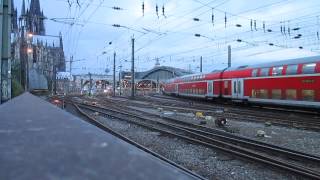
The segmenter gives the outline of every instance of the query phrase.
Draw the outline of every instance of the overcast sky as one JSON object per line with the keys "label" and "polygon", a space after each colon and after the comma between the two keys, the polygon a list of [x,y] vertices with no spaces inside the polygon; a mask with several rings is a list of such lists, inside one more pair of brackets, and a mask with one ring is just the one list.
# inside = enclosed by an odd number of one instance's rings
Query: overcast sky
{"label": "overcast sky", "polygon": [[[204,72],[209,72],[216,69],[223,69],[227,64],[227,46],[232,45],[232,65],[236,66],[316,55],[319,55],[319,37],[316,33],[320,31],[319,21],[320,9],[320,0],[269,0],[265,1],[251,0],[144,0],[145,8],[144,16],[142,16],[142,0],[79,0],[80,6],[76,4],[77,0],[69,0],[39,0],[45,15],[48,19],[46,22],[47,34],[56,35],[61,31],[64,39],[65,51],[67,59],[73,55],[75,60],[86,59],[86,61],[79,61],[74,63],[73,73],[86,73],[90,72],[103,73],[106,68],[112,68],[113,51],[117,52],[117,66],[122,65],[124,70],[129,70],[131,61],[131,38],[134,34],[136,41],[135,47],[136,53],[136,67],[138,71],[150,70],[155,64],[155,59],[159,57],[161,65],[171,66],[195,71],[199,71],[199,58],[203,55]],[[22,0],[15,0],[15,4],[20,12]],[[60,22],[52,22],[53,18],[74,18],[72,19],[56,19]],[[112,24],[118,24],[125,27],[115,28]],[[123,10],[115,10],[111,7],[119,7]],[[159,8],[158,17],[156,11],[157,4]],[[163,5],[165,9],[164,17],[162,13]],[[201,37],[194,36],[199,33]],[[194,18],[200,20],[195,22]],[[26,0],[27,4],[31,0]],[[297,38],[298,34],[302,35]]]}

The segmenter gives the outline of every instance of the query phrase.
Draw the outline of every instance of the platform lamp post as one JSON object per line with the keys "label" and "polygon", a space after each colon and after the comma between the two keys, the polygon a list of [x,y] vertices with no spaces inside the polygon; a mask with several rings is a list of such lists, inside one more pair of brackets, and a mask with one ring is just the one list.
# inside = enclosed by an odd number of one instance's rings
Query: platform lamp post
{"label": "platform lamp post", "polygon": [[30,90],[29,83],[29,57],[33,52],[32,46],[32,42],[33,34],[29,32],[27,34],[27,38],[26,51],[27,51],[25,59],[25,63],[26,67],[25,66],[26,71],[25,69],[26,77],[26,86],[25,84],[26,89],[24,90],[28,91]]}

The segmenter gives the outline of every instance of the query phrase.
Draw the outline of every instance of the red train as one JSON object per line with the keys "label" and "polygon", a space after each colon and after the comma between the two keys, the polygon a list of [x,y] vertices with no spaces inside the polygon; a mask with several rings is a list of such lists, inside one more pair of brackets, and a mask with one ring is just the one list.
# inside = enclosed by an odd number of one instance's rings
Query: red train
{"label": "red train", "polygon": [[235,101],[264,104],[269,104],[304,107],[320,109],[320,56],[314,56],[316,57],[311,57],[288,60],[251,66],[243,66],[236,68],[230,68],[206,74],[195,74],[168,80],[163,87],[163,92],[166,94],[189,97],[204,98],[210,99],[219,98],[229,99]]}

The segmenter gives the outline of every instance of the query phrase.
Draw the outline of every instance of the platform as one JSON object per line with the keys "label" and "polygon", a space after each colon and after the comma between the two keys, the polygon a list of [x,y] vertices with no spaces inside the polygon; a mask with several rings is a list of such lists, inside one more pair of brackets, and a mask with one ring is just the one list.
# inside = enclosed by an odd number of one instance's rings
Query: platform
{"label": "platform", "polygon": [[66,112],[28,93],[26,93],[0,106],[0,179],[10,180],[35,179],[66,179],[70,180],[91,179],[114,179],[118,180],[127,179],[133,180],[137,179],[142,180],[170,180],[168,179],[178,180],[197,179],[197,178],[152,156],[129,144]]}

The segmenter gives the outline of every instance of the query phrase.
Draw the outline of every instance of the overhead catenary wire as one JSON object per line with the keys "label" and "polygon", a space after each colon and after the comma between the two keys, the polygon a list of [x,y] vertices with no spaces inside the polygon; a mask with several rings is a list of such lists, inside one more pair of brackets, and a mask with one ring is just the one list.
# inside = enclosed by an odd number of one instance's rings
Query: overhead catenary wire
{"label": "overhead catenary wire", "polygon": [[[174,34],[185,34],[185,38],[189,36],[188,33],[193,34],[192,31],[198,32],[202,35],[200,28],[196,27],[185,32],[183,32],[184,28],[182,29],[164,29],[167,27],[160,25],[164,23],[158,23],[161,28],[160,30],[155,27],[145,27],[140,21],[136,26],[132,26],[132,29],[141,29],[141,31],[147,33],[147,35],[142,34],[140,43],[145,44],[139,52],[148,47],[158,40],[166,38],[166,40],[170,37],[174,36]],[[252,29],[256,30],[252,35],[253,38],[259,40],[257,39],[270,38],[277,37],[277,31],[274,27],[278,26],[276,21],[274,21],[276,25],[272,26],[272,21],[265,21],[261,22],[253,17],[253,22]],[[301,25],[302,29],[305,27],[300,21],[294,21],[289,23],[287,19],[282,21],[284,21],[282,32],[284,36],[282,38],[284,42],[290,41],[294,41],[290,36],[294,37],[296,34],[293,29],[295,28],[297,24]],[[222,41],[228,42],[228,39],[237,39],[238,37],[245,40],[249,38],[248,34],[245,34],[241,28],[238,31],[241,33],[235,33],[233,32],[225,37],[221,36],[213,39],[217,42]],[[219,15],[212,13],[211,16],[216,15],[214,18],[211,17],[211,21],[209,20],[211,27],[219,23]],[[234,26],[232,15],[228,14],[227,21],[224,28],[228,28]],[[311,33],[315,39],[319,40],[319,35],[318,31],[314,30]],[[128,29],[128,31],[124,31],[119,33],[123,37],[124,34],[129,34],[133,31]],[[88,21],[87,24],[95,24],[100,22],[94,21]],[[206,13],[213,12],[213,8],[208,7],[208,12],[206,9]],[[199,18],[204,25],[209,22],[203,20]],[[160,18],[162,22],[168,22],[164,18]],[[178,24],[178,23],[182,21],[173,21],[174,25]],[[305,35],[302,31],[303,36],[304,35],[302,39],[306,37],[310,37],[309,35]],[[167,18],[170,22],[170,10]],[[81,9],[81,12],[85,8],[85,4]],[[191,19],[185,21],[190,24]],[[272,29],[272,32],[267,32],[268,29]],[[208,54],[211,48],[207,48]],[[214,12],[219,12],[219,10],[214,10]],[[223,11],[219,13],[224,14]],[[242,26],[244,29],[245,27],[243,24]],[[79,22],[83,22],[81,19]],[[260,34],[264,32],[264,35]],[[117,42],[116,44],[122,44]],[[194,26],[198,26],[199,24]],[[220,18],[223,19],[223,17]],[[219,26],[216,27],[219,28]]]}

